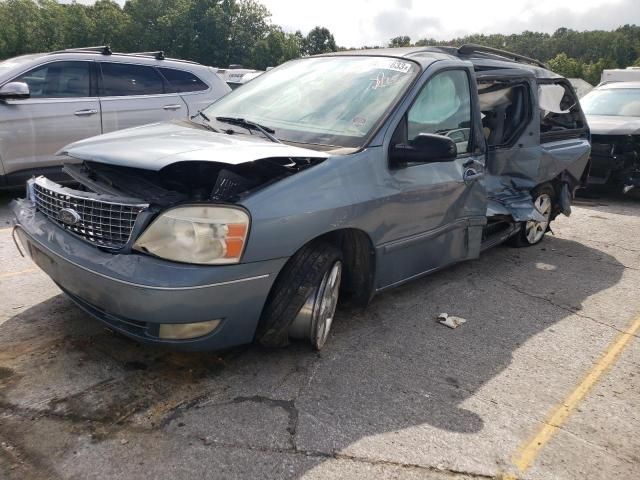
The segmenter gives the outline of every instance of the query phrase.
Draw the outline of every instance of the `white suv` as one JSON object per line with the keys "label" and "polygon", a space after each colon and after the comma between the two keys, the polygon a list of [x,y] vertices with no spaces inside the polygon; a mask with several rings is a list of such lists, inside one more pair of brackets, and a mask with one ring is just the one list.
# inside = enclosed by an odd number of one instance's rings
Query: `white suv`
{"label": "white suv", "polygon": [[69,143],[96,135],[139,125],[175,119],[187,119],[231,90],[217,74],[214,68],[188,61],[165,58],[163,52],[152,52],[133,54],[113,53],[109,47],[92,47],[41,54],[24,55],[0,62],[0,187],[18,185],[35,173],[62,175],[60,166],[64,160],[55,153]]}

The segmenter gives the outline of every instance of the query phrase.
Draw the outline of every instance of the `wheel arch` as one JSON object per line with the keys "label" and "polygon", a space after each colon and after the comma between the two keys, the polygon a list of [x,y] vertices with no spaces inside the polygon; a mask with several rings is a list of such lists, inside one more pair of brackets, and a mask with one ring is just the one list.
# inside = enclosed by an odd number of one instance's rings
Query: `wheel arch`
{"label": "wheel arch", "polygon": [[325,241],[334,245],[342,251],[344,263],[343,281],[341,290],[353,304],[364,307],[369,303],[374,293],[376,270],[376,255],[373,243],[369,235],[363,230],[355,228],[344,228],[331,231],[316,237],[311,241]]}
{"label": "wheel arch", "polygon": [[278,273],[266,299],[254,337],[257,342],[265,346],[278,347],[288,345],[290,327],[311,293],[315,284],[326,265],[326,261],[332,257],[341,259],[343,266],[342,282],[340,286],[341,298],[348,297],[352,304],[365,306],[372,297],[375,278],[375,251],[369,237],[364,231],[353,228],[343,228],[330,231],[315,237],[304,244],[291,256]]}
{"label": "wheel arch", "polygon": [[[342,252],[344,265],[341,293],[346,294],[349,301],[357,306],[365,307],[373,296],[375,290],[376,262],[376,252],[370,236],[363,229],[347,227],[333,230],[315,236],[299,247],[290,258],[295,256],[306,247],[317,242],[325,242],[335,246]],[[284,267],[278,274],[278,278],[282,273]]]}

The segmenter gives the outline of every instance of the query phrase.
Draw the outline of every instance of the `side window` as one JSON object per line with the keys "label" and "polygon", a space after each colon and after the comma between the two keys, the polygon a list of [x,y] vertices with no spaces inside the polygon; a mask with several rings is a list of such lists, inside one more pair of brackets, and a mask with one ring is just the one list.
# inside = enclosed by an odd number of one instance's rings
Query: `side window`
{"label": "side window", "polygon": [[438,134],[450,137],[457,145],[458,153],[469,153],[470,145],[471,109],[470,89],[469,80],[466,72],[462,70],[453,70],[440,73],[430,79],[418,96],[408,113],[408,141],[414,140],[421,133]]}
{"label": "side window", "polygon": [[540,132],[542,141],[550,141],[568,138],[574,138],[581,135],[586,128],[584,118],[580,108],[578,100],[571,87],[561,82],[554,83],[539,84],[538,89],[540,116]]}
{"label": "side window", "polygon": [[164,84],[161,76],[153,67],[120,63],[106,63],[100,63],[102,74],[102,85],[100,91],[100,96],[121,96],[144,95],[160,94],[164,93]]}
{"label": "side window", "polygon": [[172,87],[172,91],[179,93],[192,92],[206,90],[210,87],[196,76],[190,72],[168,68],[159,68],[159,70]]}
{"label": "side window", "polygon": [[483,131],[489,147],[502,147],[511,145],[519,138],[530,119],[530,113],[532,104],[530,90],[527,83],[511,84],[499,81],[493,81],[479,83],[478,88],[479,103],[482,116]]}
{"label": "side window", "polygon": [[24,82],[29,86],[31,98],[57,98],[90,97],[90,75],[89,62],[71,61],[69,62],[54,62],[43,65],[28,72],[13,80],[17,82]]}

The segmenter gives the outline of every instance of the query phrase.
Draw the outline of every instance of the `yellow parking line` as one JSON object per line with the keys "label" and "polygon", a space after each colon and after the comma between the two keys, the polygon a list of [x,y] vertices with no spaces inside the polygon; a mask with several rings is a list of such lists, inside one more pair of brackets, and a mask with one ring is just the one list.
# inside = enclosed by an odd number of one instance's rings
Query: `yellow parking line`
{"label": "yellow parking line", "polygon": [[[555,408],[545,423],[530,440],[521,446],[513,457],[513,461],[520,473],[524,473],[533,463],[541,451],[571,414],[600,378],[615,362],[634,336],[640,331],[640,315],[630,323],[629,327],[616,338],[607,348],[597,362],[578,385],[562,403]],[[517,478],[511,474],[502,477],[506,480]]]}
{"label": "yellow parking line", "polygon": [[39,269],[37,268],[31,268],[20,271],[4,273],[0,273],[0,278],[5,278],[27,274],[39,271]]}

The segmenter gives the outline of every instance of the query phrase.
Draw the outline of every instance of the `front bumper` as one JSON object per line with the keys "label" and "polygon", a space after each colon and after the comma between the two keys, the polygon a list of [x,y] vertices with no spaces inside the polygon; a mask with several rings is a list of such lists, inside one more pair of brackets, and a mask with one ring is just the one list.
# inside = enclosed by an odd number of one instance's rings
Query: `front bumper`
{"label": "front bumper", "polygon": [[594,135],[592,141],[591,164],[588,182],[591,185],[603,185],[607,184],[624,187],[626,192],[631,188],[640,188],[640,142],[632,136],[602,136]]}
{"label": "front bumper", "polygon": [[[287,259],[281,259],[226,266],[205,266],[175,263],[136,253],[116,254],[105,252],[73,236],[48,220],[28,200],[16,200],[11,205],[16,218],[16,232],[23,247],[33,260],[66,293],[83,309],[113,329],[142,342],[173,345],[186,350],[215,350],[252,342],[264,303],[274,280]],[[210,334],[195,339],[181,340],[162,339],[158,337],[159,324],[196,323],[221,318],[221,324]]]}

